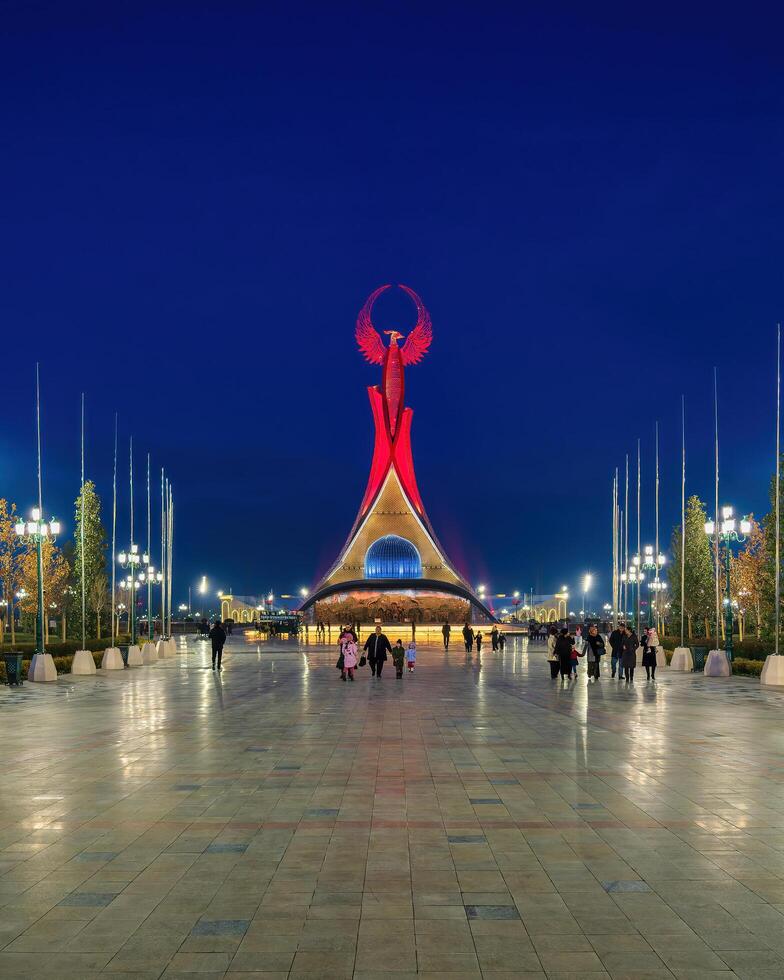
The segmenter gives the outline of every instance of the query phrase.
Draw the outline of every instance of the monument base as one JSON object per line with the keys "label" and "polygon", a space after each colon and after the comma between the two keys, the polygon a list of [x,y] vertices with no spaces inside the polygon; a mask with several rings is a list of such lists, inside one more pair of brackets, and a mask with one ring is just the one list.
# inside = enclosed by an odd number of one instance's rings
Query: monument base
{"label": "monument base", "polygon": [[658,646],[656,652],[656,667],[667,667],[667,663],[665,651],[662,646]]}
{"label": "monument base", "polygon": [[772,654],[767,656],[761,673],[760,680],[761,684],[767,686],[784,686],[784,655]]}
{"label": "monument base", "polygon": [[689,647],[679,647],[674,650],[670,665],[670,670],[688,672],[693,671],[694,667],[693,658]]}
{"label": "monument base", "polygon": [[704,672],[704,676],[721,677],[728,677],[732,674],[730,662],[725,650],[710,650],[705,663]]}
{"label": "monument base", "polygon": [[72,661],[70,673],[73,675],[92,675],[96,673],[96,667],[92,652],[85,650],[76,650]]}
{"label": "monument base", "polygon": [[128,667],[134,667],[143,665],[142,653],[138,645],[134,644],[129,646],[126,663]]}
{"label": "monument base", "polygon": [[155,644],[150,642],[145,642],[142,647],[141,652],[142,662],[144,665],[148,665],[157,662],[158,658],[158,655]]}
{"label": "monument base", "polygon": [[159,659],[165,659],[173,654],[169,653],[168,642],[166,639],[160,639],[156,645],[157,654]]}
{"label": "monument base", "polygon": [[105,670],[123,670],[125,666],[120,649],[117,647],[110,647],[105,650],[100,667]]}
{"label": "monument base", "polygon": [[51,654],[43,653],[44,654],[37,653],[33,655],[27,675],[27,680],[34,682],[47,682],[57,680],[57,673],[53,658]]}

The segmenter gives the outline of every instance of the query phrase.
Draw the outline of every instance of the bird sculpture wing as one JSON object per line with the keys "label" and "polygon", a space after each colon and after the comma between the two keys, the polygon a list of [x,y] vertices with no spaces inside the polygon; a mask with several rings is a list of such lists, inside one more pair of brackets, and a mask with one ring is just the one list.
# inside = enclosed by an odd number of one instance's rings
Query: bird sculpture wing
{"label": "bird sculpture wing", "polygon": [[357,320],[355,335],[360,350],[368,362],[375,364],[382,364],[385,356],[386,350],[381,337],[372,324],[371,315],[374,302],[381,293],[390,288],[389,284],[380,287],[371,294],[359,313]]}
{"label": "bird sculpture wing", "polygon": [[419,362],[427,352],[432,340],[432,326],[430,317],[421,299],[415,291],[406,286],[401,284],[401,288],[408,294],[415,304],[417,309],[417,323],[406,339],[401,349],[402,360],[404,365],[414,364]]}

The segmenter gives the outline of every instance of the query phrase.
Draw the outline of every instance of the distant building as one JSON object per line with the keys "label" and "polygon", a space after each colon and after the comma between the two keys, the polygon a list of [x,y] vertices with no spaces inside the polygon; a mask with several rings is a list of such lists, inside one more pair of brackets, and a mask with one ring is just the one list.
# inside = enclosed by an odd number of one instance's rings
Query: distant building
{"label": "distant building", "polygon": [[258,607],[261,601],[256,597],[248,596],[235,596],[224,593],[220,596],[221,606],[221,620],[231,619],[236,623],[250,623],[256,621],[259,617]]}

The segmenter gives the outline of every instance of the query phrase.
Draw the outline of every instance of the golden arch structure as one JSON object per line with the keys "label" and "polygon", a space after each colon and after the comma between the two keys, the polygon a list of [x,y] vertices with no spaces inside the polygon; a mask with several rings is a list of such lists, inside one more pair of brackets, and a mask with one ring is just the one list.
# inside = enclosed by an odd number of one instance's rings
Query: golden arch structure
{"label": "golden arch structure", "polygon": [[231,619],[236,623],[253,623],[259,616],[257,609],[258,602],[253,597],[245,596],[236,596],[224,594],[221,598],[221,620]]}
{"label": "golden arch structure", "polygon": [[551,623],[566,619],[568,614],[568,593],[557,593],[549,596],[534,596],[529,607],[531,618],[541,623]]}

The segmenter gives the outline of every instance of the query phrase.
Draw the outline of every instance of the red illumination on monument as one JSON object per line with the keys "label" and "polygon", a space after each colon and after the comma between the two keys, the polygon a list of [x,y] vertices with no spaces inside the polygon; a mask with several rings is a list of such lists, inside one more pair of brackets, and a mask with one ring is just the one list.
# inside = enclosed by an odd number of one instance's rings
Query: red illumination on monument
{"label": "red illumination on monument", "polygon": [[428,350],[432,339],[432,327],[429,315],[418,295],[407,286],[400,286],[413,300],[417,309],[417,322],[401,348],[397,342],[405,338],[397,331],[385,331],[390,337],[390,345],[385,347],[381,336],[372,324],[371,315],[374,302],[381,293],[390,288],[389,284],[374,290],[357,317],[356,338],[361,351],[369,362],[382,365],[382,385],[368,387],[375,428],[375,444],[369,479],[358,517],[358,522],[364,518],[381,488],[391,467],[394,469],[406,494],[420,516],[426,520],[424,509],[417,485],[411,449],[411,434],[412,410],[404,406],[404,367],[419,362]]}

